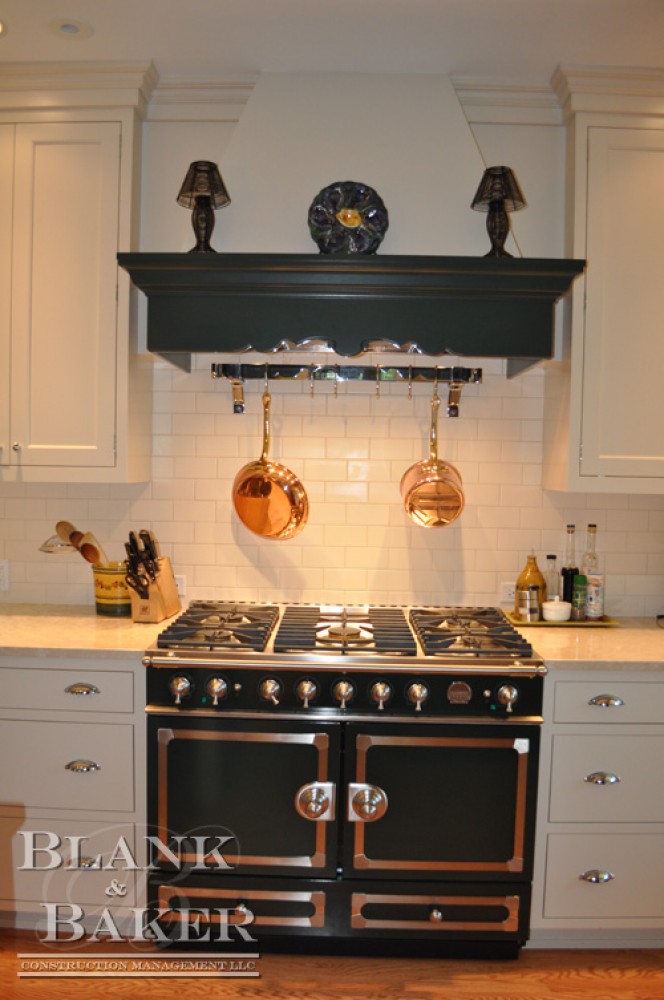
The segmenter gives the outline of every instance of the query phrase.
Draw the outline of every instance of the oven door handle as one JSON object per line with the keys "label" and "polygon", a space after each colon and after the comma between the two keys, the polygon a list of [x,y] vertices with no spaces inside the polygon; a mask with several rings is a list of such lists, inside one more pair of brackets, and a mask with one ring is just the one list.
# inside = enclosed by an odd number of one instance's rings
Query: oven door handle
{"label": "oven door handle", "polygon": [[295,808],[299,815],[308,820],[318,822],[325,822],[334,820],[335,812],[336,786],[331,782],[311,782],[300,787],[295,796]]}
{"label": "oven door handle", "polygon": [[387,793],[378,786],[364,783],[348,783],[348,820],[352,822],[373,822],[380,819],[386,813],[388,805]]}

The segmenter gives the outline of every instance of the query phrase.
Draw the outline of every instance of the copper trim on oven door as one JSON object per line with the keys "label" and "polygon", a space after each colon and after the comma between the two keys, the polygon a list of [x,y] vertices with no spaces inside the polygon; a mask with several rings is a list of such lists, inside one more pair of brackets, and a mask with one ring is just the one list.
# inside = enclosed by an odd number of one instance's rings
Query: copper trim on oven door
{"label": "copper trim on oven door", "polygon": [[[515,933],[518,929],[518,921],[520,900],[518,896],[432,896],[353,893],[351,899],[351,927],[357,929],[403,929],[437,931],[495,931],[503,933]],[[430,916],[428,920],[410,920],[365,918],[362,913],[364,906],[371,904],[385,904],[425,906],[430,907]],[[504,907],[507,911],[507,917],[501,922],[483,921],[464,921],[446,920],[445,915],[445,907],[454,905],[471,906]]]}
{"label": "copper trim on oven door", "polygon": [[[160,915],[159,919],[169,923],[186,921],[186,908],[181,908],[180,903],[199,898],[230,900],[238,901],[236,906],[228,908],[228,924],[244,924],[252,926],[323,927],[325,922],[325,893],[321,891],[308,892],[231,889],[212,888],[208,889],[187,888],[181,889],[177,887],[161,885],[158,891],[158,902],[160,909],[167,909],[173,912]],[[243,906],[245,901],[249,903],[253,900],[272,900],[285,903],[309,903],[315,911],[310,917],[269,916],[252,914],[252,921],[247,921],[247,911],[251,908]],[[211,913],[209,919],[214,923],[221,923],[220,913]],[[176,907],[171,906],[175,897]],[[238,914],[234,919],[233,913]]]}
{"label": "copper trim on oven door", "polygon": [[[318,752],[318,767],[316,784],[328,789],[332,787],[327,781],[328,773],[329,737],[327,733],[306,733],[220,732],[209,730],[198,730],[161,728],[157,731],[158,749],[158,779],[157,835],[161,843],[167,844],[169,839],[168,820],[168,748],[171,741],[179,739],[236,742],[295,743],[314,746]],[[231,865],[250,865],[325,868],[327,849],[327,833],[326,822],[334,817],[333,799],[332,807],[325,810],[325,814],[317,818],[314,855],[291,856],[232,855],[224,852],[224,859]],[[182,861],[196,863],[202,860],[198,854],[182,852],[180,856]],[[165,862],[169,858],[157,847],[157,858]]]}
{"label": "copper trim on oven door", "polygon": [[367,784],[367,753],[372,746],[465,747],[512,749],[518,753],[517,774],[516,805],[514,823],[515,827],[512,857],[505,861],[494,862],[470,861],[410,861],[394,859],[372,859],[365,854],[365,822],[353,822],[354,839],[353,868],[365,870],[474,871],[479,872],[487,871],[522,872],[524,867],[525,822],[528,764],[530,740],[526,738],[415,737],[387,736],[361,734],[356,737],[357,758],[356,763],[356,782],[349,788],[349,813],[352,807],[350,801],[353,788]]}

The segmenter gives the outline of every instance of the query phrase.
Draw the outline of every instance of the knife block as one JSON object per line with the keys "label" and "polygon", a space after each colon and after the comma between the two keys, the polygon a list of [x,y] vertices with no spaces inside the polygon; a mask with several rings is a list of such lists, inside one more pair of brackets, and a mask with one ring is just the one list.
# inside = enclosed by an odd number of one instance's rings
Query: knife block
{"label": "knife block", "polygon": [[157,561],[157,571],[155,580],[149,584],[148,598],[142,598],[134,590],[130,591],[131,601],[131,613],[133,622],[152,623],[157,623],[175,614],[181,610],[181,605],[169,557],[160,557]]}

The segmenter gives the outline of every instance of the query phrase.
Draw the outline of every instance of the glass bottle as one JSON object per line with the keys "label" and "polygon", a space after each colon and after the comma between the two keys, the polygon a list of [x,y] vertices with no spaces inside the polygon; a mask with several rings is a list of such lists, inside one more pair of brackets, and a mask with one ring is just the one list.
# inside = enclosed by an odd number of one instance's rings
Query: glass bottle
{"label": "glass bottle", "polygon": [[587,578],[585,606],[585,618],[590,621],[598,621],[604,619],[604,578],[600,571],[600,561],[596,551],[596,537],[597,525],[588,523],[586,549],[581,560],[581,571]]}
{"label": "glass bottle", "polygon": [[554,554],[548,554],[546,557],[546,567],[543,575],[545,580],[547,599],[550,600],[560,597],[560,574],[557,565],[557,556]]}
{"label": "glass bottle", "polygon": [[576,621],[584,621],[586,617],[585,609],[586,605],[587,583],[586,575],[576,574],[573,581],[571,620]]}
{"label": "glass bottle", "polygon": [[573,586],[574,576],[579,574],[579,569],[576,564],[575,555],[575,524],[568,524],[566,528],[567,534],[565,560],[561,571],[562,591],[562,600],[572,603]]}
{"label": "glass bottle", "polygon": [[527,563],[517,579],[515,597],[515,613],[518,618],[522,613],[520,607],[520,594],[526,593],[530,596],[532,587],[537,587],[539,600],[538,606],[541,610],[541,605],[546,599],[546,582],[538,566],[535,553],[533,551],[527,558]]}

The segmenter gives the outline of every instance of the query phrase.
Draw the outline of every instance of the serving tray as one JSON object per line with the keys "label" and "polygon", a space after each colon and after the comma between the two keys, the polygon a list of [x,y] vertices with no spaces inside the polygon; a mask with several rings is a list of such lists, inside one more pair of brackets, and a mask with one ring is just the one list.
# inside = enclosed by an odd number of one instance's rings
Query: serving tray
{"label": "serving tray", "polygon": [[576,621],[572,620],[562,621],[523,621],[515,613],[506,611],[505,614],[509,622],[518,627],[565,627],[586,628],[609,627],[616,627],[620,625],[619,621],[609,616],[604,616],[601,620],[585,621]]}

